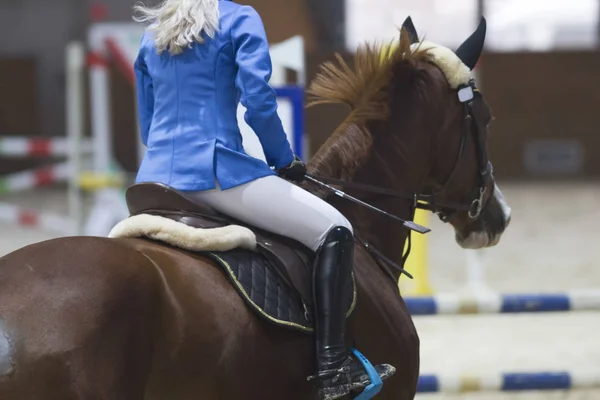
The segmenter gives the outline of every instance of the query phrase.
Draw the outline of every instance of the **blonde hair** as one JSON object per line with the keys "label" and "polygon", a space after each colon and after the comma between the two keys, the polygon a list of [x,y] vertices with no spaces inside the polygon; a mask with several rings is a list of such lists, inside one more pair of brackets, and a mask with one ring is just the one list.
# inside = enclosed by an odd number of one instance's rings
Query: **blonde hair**
{"label": "blonde hair", "polygon": [[139,4],[133,6],[136,14],[133,18],[135,22],[150,23],[148,31],[152,33],[156,48],[159,54],[167,50],[173,55],[182,53],[185,48],[190,48],[194,42],[203,43],[202,32],[212,39],[218,30],[220,15],[218,5],[218,0],[165,0],[154,8]]}

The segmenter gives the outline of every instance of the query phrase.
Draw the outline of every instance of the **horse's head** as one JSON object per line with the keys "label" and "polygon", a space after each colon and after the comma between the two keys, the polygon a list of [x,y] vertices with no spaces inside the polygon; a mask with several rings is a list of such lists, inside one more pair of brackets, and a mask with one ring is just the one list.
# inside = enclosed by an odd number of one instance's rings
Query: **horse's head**
{"label": "horse's head", "polygon": [[[431,210],[455,228],[457,242],[464,248],[480,248],[496,245],[510,220],[510,210],[495,182],[487,148],[492,114],[481,93],[477,88],[471,73],[481,54],[485,38],[486,24],[483,18],[475,32],[455,51],[427,41],[420,41],[409,17],[402,26],[399,43],[386,49],[381,46],[365,44],[356,52],[353,69],[338,56],[339,66],[326,62],[308,92],[317,98],[310,104],[331,103],[345,103],[351,107],[351,113],[309,163],[311,172],[339,180],[376,186],[387,190],[386,195],[370,198],[386,208],[396,207],[395,211],[406,217],[416,207]],[[369,227],[370,221],[356,216],[352,221]]]}
{"label": "horse's head", "polygon": [[428,61],[437,67],[449,83],[439,95],[437,101],[429,102],[430,106],[436,105],[437,110],[430,109],[430,113],[437,113],[441,116],[434,124],[433,154],[429,156],[433,163],[424,191],[428,194],[422,197],[428,201],[430,208],[439,215],[442,221],[449,222],[454,227],[456,240],[463,248],[475,249],[496,245],[510,221],[511,211],[494,179],[492,164],[488,156],[489,125],[492,120],[492,113],[481,92],[477,89],[471,73],[479,59],[484,45],[486,30],[486,21],[482,18],[475,32],[454,52],[444,47],[427,42],[420,42],[410,16],[403,25],[404,32],[409,38],[413,51],[425,54]]}

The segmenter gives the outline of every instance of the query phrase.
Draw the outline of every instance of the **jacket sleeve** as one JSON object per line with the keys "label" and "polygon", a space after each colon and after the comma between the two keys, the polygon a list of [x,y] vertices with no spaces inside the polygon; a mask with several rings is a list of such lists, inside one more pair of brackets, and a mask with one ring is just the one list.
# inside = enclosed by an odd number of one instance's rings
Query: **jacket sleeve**
{"label": "jacket sleeve", "polygon": [[257,135],[265,154],[267,163],[276,169],[286,166],[293,161],[294,156],[277,111],[276,95],[274,90],[269,84],[272,68],[268,42],[262,20],[256,11],[251,6],[241,6],[238,10],[231,29],[231,34],[238,71],[236,83],[241,93],[241,102],[246,108],[245,120]]}
{"label": "jacket sleeve", "polygon": [[154,109],[154,96],[152,80],[148,72],[147,66],[140,51],[140,53],[134,64],[134,68],[136,81],[136,85],[138,112],[138,117],[142,143],[147,147],[148,137]]}

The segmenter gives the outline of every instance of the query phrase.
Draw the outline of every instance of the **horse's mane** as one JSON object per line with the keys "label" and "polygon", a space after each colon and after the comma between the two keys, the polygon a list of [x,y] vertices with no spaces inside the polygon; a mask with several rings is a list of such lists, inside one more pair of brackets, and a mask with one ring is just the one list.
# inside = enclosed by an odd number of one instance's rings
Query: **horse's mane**
{"label": "horse's mane", "polygon": [[394,91],[393,85],[404,72],[414,68],[417,62],[426,59],[425,52],[412,49],[409,35],[403,30],[397,43],[367,43],[359,47],[354,57],[353,68],[340,55],[336,53],[337,65],[333,62],[325,62],[307,92],[311,97],[308,107],[320,104],[344,104],[350,107],[350,113],[318,151],[310,161],[309,166],[311,173],[344,179],[350,179],[356,170],[369,155],[373,139],[368,127],[369,122],[389,120],[390,93]]}

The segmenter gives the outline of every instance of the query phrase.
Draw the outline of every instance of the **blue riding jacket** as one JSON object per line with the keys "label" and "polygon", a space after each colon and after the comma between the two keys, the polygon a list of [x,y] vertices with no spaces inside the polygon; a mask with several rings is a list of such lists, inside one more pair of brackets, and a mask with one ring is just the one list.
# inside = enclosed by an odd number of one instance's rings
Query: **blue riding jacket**
{"label": "blue riding jacket", "polygon": [[[261,18],[253,8],[228,1],[219,1],[220,27],[214,39],[206,37],[205,43],[195,43],[181,54],[173,56],[166,52],[158,55],[149,32],[144,35],[134,67],[136,79],[138,110],[142,142],[147,148],[135,182],[157,182],[167,184],[182,192],[215,189],[215,179],[223,190],[275,173],[270,167],[281,168],[293,162],[293,154],[277,112],[276,94],[268,82],[272,72],[268,41]],[[240,101],[246,108],[245,120],[257,135],[263,148],[268,164],[245,153],[237,120],[237,109]]]}

